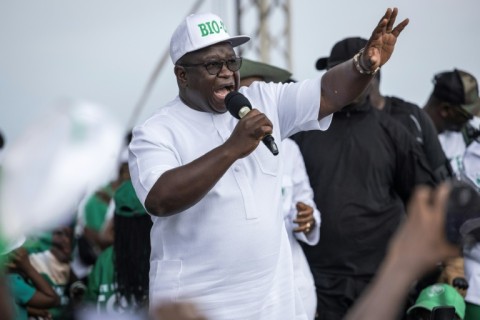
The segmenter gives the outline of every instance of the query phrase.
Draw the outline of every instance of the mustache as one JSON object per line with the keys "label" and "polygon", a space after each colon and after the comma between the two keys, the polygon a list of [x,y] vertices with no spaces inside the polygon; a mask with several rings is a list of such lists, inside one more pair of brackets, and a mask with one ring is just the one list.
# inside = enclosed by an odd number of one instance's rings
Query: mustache
{"label": "mustache", "polygon": [[63,244],[58,242],[52,242],[51,247],[52,248],[54,248],[62,250],[67,249],[69,246],[67,244]]}

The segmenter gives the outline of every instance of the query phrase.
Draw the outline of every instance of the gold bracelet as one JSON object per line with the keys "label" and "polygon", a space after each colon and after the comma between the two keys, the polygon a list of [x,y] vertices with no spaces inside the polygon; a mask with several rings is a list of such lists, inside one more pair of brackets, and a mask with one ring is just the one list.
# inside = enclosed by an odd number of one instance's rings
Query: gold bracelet
{"label": "gold bracelet", "polygon": [[353,61],[355,66],[357,70],[360,74],[371,75],[373,75],[372,76],[376,74],[380,68],[381,67],[378,67],[374,70],[372,71],[365,68],[361,65],[360,60],[361,55],[363,55],[364,49],[363,47],[353,58]]}

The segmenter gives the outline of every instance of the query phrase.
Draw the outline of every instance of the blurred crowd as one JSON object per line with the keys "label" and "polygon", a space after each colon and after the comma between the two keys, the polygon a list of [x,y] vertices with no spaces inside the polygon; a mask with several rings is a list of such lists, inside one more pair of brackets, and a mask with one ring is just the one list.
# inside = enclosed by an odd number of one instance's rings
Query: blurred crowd
{"label": "blurred crowd", "polygon": [[[378,28],[398,36],[405,23],[398,29],[390,22],[380,22],[370,39],[355,37],[342,39],[333,45],[329,56],[319,58],[315,65],[320,72],[335,72],[352,61],[349,71],[371,78],[354,100],[334,110],[328,130],[294,130],[281,142],[277,140],[281,161],[279,201],[266,204],[276,209],[283,219],[271,221],[286,235],[287,260],[292,262],[292,280],[280,272],[272,282],[290,281],[295,284],[304,313],[296,319],[321,320],[350,319],[446,319],[479,320],[480,316],[480,102],[477,78],[469,72],[449,66],[432,76],[432,88],[424,107],[380,92],[381,66],[372,71],[358,55],[375,43]],[[216,260],[207,261],[185,279],[177,280],[177,266],[155,265],[157,257],[176,250],[178,256],[194,255],[206,260],[215,257],[209,254],[224,245],[232,255],[243,250],[234,242],[236,231],[209,217],[213,233],[226,227],[228,240],[213,247],[197,247],[194,241],[205,241],[203,236],[189,230],[196,227],[197,219],[181,221],[176,216],[209,211],[203,208],[189,212],[189,205],[164,208],[153,200],[150,192],[141,191],[146,185],[141,169],[155,175],[168,169],[166,163],[157,166],[137,160],[151,148],[171,148],[165,143],[148,139],[149,129],[141,128],[128,132],[111,180],[85,195],[67,220],[12,241],[0,238],[1,260],[3,272],[0,282],[0,313],[2,319],[222,319],[210,305],[228,304],[230,300],[217,296],[202,300],[212,289],[202,282],[219,283],[218,290],[228,285],[220,281],[238,276],[208,269]],[[249,59],[233,59],[212,63],[190,63],[173,48],[171,53],[180,90],[183,103],[200,96],[188,95],[189,88],[203,85],[184,79],[183,71],[199,66],[212,77],[226,72],[239,73],[239,85],[246,88],[244,93],[264,90],[264,85],[272,90],[309,90],[311,84],[294,79],[288,70]],[[185,175],[191,185],[197,180],[208,180],[217,173],[199,168],[200,176]],[[179,144],[184,143],[197,155],[197,143],[175,138],[180,132],[162,131]],[[241,319],[259,310],[244,310],[234,301],[236,313],[230,318]],[[169,184],[163,179],[164,187],[172,191],[191,188],[185,185]],[[218,180],[214,180],[198,198],[209,192],[220,198],[226,195],[210,189]],[[150,189],[163,195],[168,193],[158,187],[159,174]],[[181,153],[172,152],[171,161],[184,161]],[[183,287],[203,292],[200,300]],[[0,135],[0,145],[4,151],[10,142]],[[235,167],[235,178],[242,183],[241,168]],[[259,157],[258,163],[263,172],[270,170]],[[170,290],[178,290],[179,298],[169,298]],[[270,238],[263,243],[250,243],[252,247],[265,247]],[[178,228],[179,222],[192,224],[186,229]],[[274,157],[261,144],[265,157]],[[201,32],[216,30],[213,24]],[[231,91],[226,81],[221,90]],[[256,291],[254,282],[246,293]],[[179,197],[196,197],[182,192]],[[193,119],[186,111],[182,117]],[[179,183],[181,175],[171,178]],[[177,236],[171,243],[164,239]],[[188,272],[186,262],[181,272]],[[244,299],[240,294],[231,299]],[[220,40],[205,47],[214,47]],[[251,222],[259,217],[247,217]],[[181,285],[173,288],[175,280]]]}

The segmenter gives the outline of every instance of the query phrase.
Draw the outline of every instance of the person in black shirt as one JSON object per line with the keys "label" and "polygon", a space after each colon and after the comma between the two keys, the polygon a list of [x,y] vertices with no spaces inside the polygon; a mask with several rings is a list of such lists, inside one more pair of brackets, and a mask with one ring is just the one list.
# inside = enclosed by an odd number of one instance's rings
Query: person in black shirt
{"label": "person in black shirt", "polygon": [[[417,184],[435,185],[435,180],[420,146],[406,128],[389,115],[374,108],[369,100],[368,87],[356,101],[335,113],[329,130],[323,132],[317,131],[300,132],[292,136],[299,146],[303,155],[317,206],[322,213],[321,240],[317,246],[303,248],[315,279],[318,301],[317,308],[318,320],[337,320],[343,317],[371,280],[384,257],[389,240],[405,216],[405,205]],[[349,59],[365,46],[363,42],[347,39],[336,44],[328,61],[328,68],[332,68],[337,64]]]}
{"label": "person in black shirt", "polygon": [[380,84],[380,72],[378,72],[371,84],[370,101],[377,109],[382,110],[390,115],[396,120],[406,127],[410,133],[414,136],[416,140],[421,146],[428,162],[437,182],[440,182],[452,178],[453,172],[449,162],[443,150],[439,140],[437,131],[432,121],[426,112],[417,105],[394,96],[383,96],[380,92],[379,88]]}
{"label": "person in black shirt", "polygon": [[[381,94],[380,89],[381,72],[380,69],[372,80],[369,95],[370,102],[374,107],[387,113],[400,123],[405,126],[421,146],[437,183],[452,178],[453,172],[449,162],[443,150],[439,140],[437,131],[432,121],[426,112],[417,105],[394,96],[385,96]],[[327,68],[328,57],[318,59],[316,66],[318,70],[323,70]],[[364,47],[367,43],[367,40],[359,37],[345,38],[343,41],[348,41],[357,42]]]}

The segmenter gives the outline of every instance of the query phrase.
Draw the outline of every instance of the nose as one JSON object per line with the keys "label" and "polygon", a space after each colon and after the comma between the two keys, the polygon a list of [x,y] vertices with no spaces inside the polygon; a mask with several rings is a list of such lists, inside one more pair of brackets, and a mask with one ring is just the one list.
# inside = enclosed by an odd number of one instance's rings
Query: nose
{"label": "nose", "polygon": [[225,77],[231,76],[234,72],[229,69],[228,69],[226,61],[223,61],[222,66],[218,74],[218,76]]}

